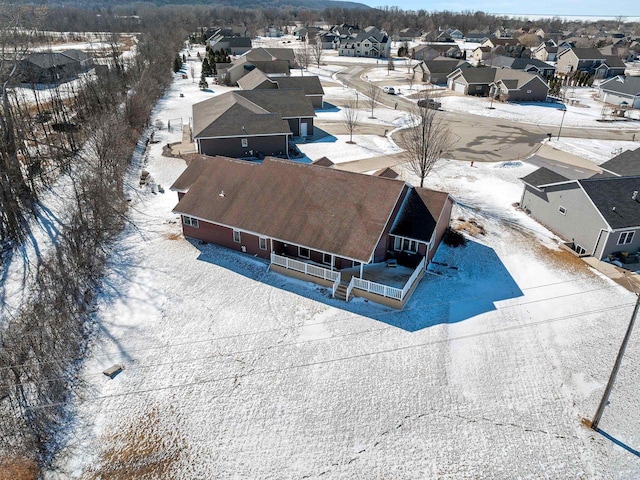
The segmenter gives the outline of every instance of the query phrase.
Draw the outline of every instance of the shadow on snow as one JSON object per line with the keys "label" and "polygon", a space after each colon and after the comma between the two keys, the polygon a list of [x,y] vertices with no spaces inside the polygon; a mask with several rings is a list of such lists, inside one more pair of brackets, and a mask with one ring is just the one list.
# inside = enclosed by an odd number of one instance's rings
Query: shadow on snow
{"label": "shadow on snow", "polygon": [[406,331],[412,332],[437,325],[457,323],[496,309],[496,302],[523,296],[522,292],[493,249],[470,240],[466,247],[456,249],[441,245],[430,269],[434,274],[426,273],[403,310],[397,310],[357,297],[352,298],[348,303],[332,298],[330,288],[296,279],[270,271],[266,260],[239,253],[216,245],[206,244],[190,239],[190,243],[200,252],[198,260],[214,264],[256,281],[302,296],[351,313],[367,317]]}

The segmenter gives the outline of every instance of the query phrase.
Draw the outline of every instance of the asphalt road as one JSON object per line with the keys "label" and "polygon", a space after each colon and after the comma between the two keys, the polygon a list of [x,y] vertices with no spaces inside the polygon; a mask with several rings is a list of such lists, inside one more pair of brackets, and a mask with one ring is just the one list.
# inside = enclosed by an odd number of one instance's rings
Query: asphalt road
{"label": "asphalt road", "polygon": [[[441,111],[441,122],[450,129],[454,141],[451,147],[443,156],[458,160],[491,162],[524,159],[535,153],[540,146],[540,142],[550,133],[555,137],[558,133],[558,127],[513,122],[505,120],[460,113]],[[617,140],[630,140],[639,133],[637,129],[593,129],[564,127],[561,132],[564,137]],[[337,78],[345,84],[361,92],[366,92],[368,82],[362,78],[373,68],[386,68],[355,65],[351,64],[337,74]],[[385,94],[380,94],[379,102],[391,108],[397,103],[400,110],[409,111],[415,107],[415,103],[403,97]],[[402,147],[404,143],[402,130],[394,136],[394,140]]]}

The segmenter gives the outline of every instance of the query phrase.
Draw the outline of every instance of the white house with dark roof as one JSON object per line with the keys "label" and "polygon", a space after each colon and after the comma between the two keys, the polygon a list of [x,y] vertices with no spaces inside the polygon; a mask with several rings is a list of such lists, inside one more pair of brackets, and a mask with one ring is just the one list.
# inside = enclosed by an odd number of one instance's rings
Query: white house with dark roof
{"label": "white house with dark roof", "polygon": [[193,156],[186,170],[170,188],[178,193],[179,202],[172,211],[182,216],[183,236],[219,245],[266,260],[273,271],[327,286],[332,296],[346,300],[355,295],[396,308],[402,308],[425,272],[449,224],[453,199],[446,193],[412,186],[402,181],[266,157],[262,163],[246,162],[220,157]]}
{"label": "white house with dark roof", "polygon": [[632,108],[640,108],[640,77],[624,76],[617,76],[601,83],[600,82],[598,96],[603,102],[615,105],[620,105],[625,104]]}
{"label": "white house with dark roof", "polygon": [[520,205],[523,210],[565,240],[567,246],[579,255],[590,256],[602,259],[624,252],[635,254],[640,247],[640,149],[633,151],[627,151],[600,165],[601,172],[587,178],[571,179],[545,168],[541,168],[522,178],[524,185]]}
{"label": "white house with dark roof", "polygon": [[387,58],[390,53],[390,48],[391,42],[389,36],[384,32],[379,31],[376,27],[367,27],[366,29],[359,31],[355,37],[349,37],[341,40],[339,48],[339,56],[378,58]]}

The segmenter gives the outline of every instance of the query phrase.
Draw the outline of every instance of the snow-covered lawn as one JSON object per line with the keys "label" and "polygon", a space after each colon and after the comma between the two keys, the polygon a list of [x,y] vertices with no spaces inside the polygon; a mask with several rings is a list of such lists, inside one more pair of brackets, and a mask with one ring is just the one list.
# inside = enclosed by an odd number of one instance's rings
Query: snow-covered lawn
{"label": "snow-covered lawn", "polygon": [[530,123],[557,127],[562,123],[564,127],[574,127],[607,128],[611,129],[620,128],[640,128],[638,112],[630,112],[632,120],[627,121],[605,122],[598,121],[602,118],[602,103],[592,98],[598,90],[584,87],[575,89],[571,96],[578,101],[574,104],[567,104],[563,120],[563,104],[542,102],[522,103],[504,103],[497,101],[492,102],[493,109],[488,108],[492,105],[489,99],[451,93],[453,94],[437,98],[442,104],[443,110],[458,112],[526,123]]}
{"label": "snow-covered lawn", "polygon": [[300,151],[306,155],[311,161],[326,156],[335,163],[340,163],[380,156],[397,154],[403,151],[388,136],[370,135],[361,135],[353,134],[353,144],[348,143],[350,139],[350,135],[329,135],[315,142],[309,143],[301,143],[297,144]]}
{"label": "snow-covered lawn", "polygon": [[[84,372],[92,392],[79,408],[84,427],[62,463],[78,478],[82,472],[135,471],[132,465],[161,478],[442,478],[639,478],[639,458],[580,425],[580,418],[594,413],[636,297],[557,248],[557,238],[511,205],[520,199],[520,178],[535,168],[520,162],[475,165],[444,160],[427,180],[428,186],[450,191],[459,201],[453,219],[475,219],[486,231],[458,250],[442,246],[436,258],[438,275],[426,275],[403,312],[356,299],[347,304],[330,298],[327,289],[270,272],[263,261],[217,247],[183,240],[179,220],[171,211],[178,199],[173,192],[155,195],[143,190],[134,196],[130,225],[117,241],[95,319],[103,330]],[[640,415],[637,408],[640,350],[636,331],[600,428],[634,449],[640,448]],[[170,185],[185,167],[183,160],[161,157],[165,129],[155,135],[161,143],[150,145],[148,169],[159,184]],[[178,79],[154,114],[154,118],[179,117],[186,84]],[[115,362],[127,368],[112,381],[100,373]]]}
{"label": "snow-covered lawn", "polygon": [[554,138],[549,145],[556,149],[565,151],[572,154],[594,162],[599,165],[619,154],[626,150],[634,150],[639,148],[639,143],[631,141],[620,141],[604,140],[567,138],[563,137],[559,141]]}

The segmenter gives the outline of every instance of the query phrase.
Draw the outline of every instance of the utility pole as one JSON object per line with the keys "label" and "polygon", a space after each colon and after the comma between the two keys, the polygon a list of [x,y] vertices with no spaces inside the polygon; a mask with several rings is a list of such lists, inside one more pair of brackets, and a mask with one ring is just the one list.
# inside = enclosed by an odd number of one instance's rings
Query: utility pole
{"label": "utility pole", "polygon": [[624,338],[618,353],[612,372],[597,410],[592,421],[590,422],[586,419],[585,424],[594,430],[597,430],[601,417],[606,406],[621,364],[623,356],[630,338],[637,315],[640,308],[640,295],[637,295],[637,298],[633,313]]}

